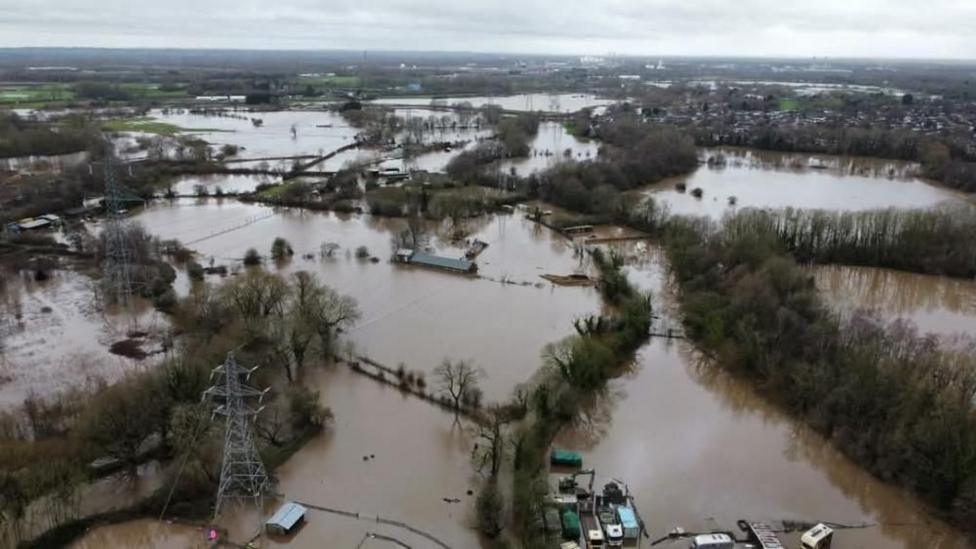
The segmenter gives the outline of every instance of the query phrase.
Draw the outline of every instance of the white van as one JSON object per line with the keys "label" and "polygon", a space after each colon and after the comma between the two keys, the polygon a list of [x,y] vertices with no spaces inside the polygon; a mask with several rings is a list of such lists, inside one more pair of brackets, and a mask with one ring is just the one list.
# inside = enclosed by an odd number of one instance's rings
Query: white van
{"label": "white van", "polygon": [[727,534],[714,533],[699,535],[694,537],[689,547],[691,549],[734,549],[735,541]]}

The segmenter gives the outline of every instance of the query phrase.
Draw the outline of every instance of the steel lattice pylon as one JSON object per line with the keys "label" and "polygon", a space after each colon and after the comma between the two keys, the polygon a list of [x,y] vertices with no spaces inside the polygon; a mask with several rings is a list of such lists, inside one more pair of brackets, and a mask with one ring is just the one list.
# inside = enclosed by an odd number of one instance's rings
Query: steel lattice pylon
{"label": "steel lattice pylon", "polygon": [[[268,390],[261,391],[242,383],[242,376],[246,380],[254,370],[247,370],[238,365],[233,354],[229,354],[224,363],[214,369],[212,377],[217,376],[218,382],[204,392],[204,397],[220,403],[213,412],[225,416],[226,420],[222,467],[214,515],[218,514],[223,503],[229,500],[251,499],[257,502],[270,489],[270,481],[254,442],[251,426],[252,419],[261,411],[260,404]],[[246,402],[257,399],[259,408],[253,408]]]}
{"label": "steel lattice pylon", "polygon": [[103,292],[106,302],[117,304],[126,304],[133,288],[132,279],[132,252],[125,220],[123,214],[125,198],[115,179],[112,148],[109,144],[106,153],[104,167],[105,199],[106,218],[104,232],[104,265]]}

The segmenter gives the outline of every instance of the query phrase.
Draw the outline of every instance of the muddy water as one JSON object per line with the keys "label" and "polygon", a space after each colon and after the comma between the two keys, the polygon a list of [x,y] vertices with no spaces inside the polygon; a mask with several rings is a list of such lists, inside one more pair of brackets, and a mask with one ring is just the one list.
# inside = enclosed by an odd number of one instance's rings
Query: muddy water
{"label": "muddy water", "polygon": [[145,519],[93,529],[70,546],[75,549],[99,549],[111,547],[138,549],[203,549],[209,547],[204,529],[187,525],[163,523]]}
{"label": "muddy water", "polygon": [[109,310],[107,314],[99,311],[94,301],[94,281],[84,275],[69,271],[55,271],[49,280],[38,282],[26,275],[8,275],[6,288],[0,291],[0,329],[4,334],[4,343],[0,351],[0,408],[18,405],[29,395],[46,396],[71,389],[94,385],[101,381],[111,382],[121,378],[125,373],[154,364],[152,357],[139,361],[111,354],[108,349],[111,344],[125,338],[128,331],[135,328],[155,332],[165,327],[165,319],[144,300],[134,300],[131,310]]}
{"label": "muddy water", "polygon": [[[355,128],[349,127],[339,113],[299,111],[252,112],[242,111],[223,111],[231,116],[213,116],[175,111],[165,112],[155,109],[150,115],[157,120],[190,129],[211,129],[219,131],[194,132],[193,135],[205,140],[218,148],[224,144],[232,144],[244,147],[237,157],[243,159],[327,153],[350,143],[358,132]],[[252,123],[251,118],[261,119],[263,123],[258,128]],[[295,127],[295,134],[290,130]]]}
{"label": "muddy water", "polygon": [[976,335],[976,281],[949,278],[868,267],[834,266],[816,266],[813,270],[817,285],[828,302],[841,312],[849,312],[855,308],[865,308],[875,310],[885,319],[892,320],[903,318],[913,322],[921,333],[933,333],[946,336],[961,334]]}
{"label": "muddy water", "polygon": [[538,111],[571,113],[586,107],[597,107],[613,104],[613,100],[600,98],[591,94],[552,94],[536,93],[494,97],[479,96],[475,97],[458,97],[436,98],[426,97],[382,98],[372,102],[376,104],[429,106],[434,105],[448,106],[466,102],[477,108],[486,105],[496,105],[506,110],[517,111]]}
{"label": "muddy water", "polygon": [[[153,206],[135,218],[152,233],[162,238],[178,238],[202,254],[204,264],[212,256],[217,263],[236,264],[250,246],[267,255],[274,237],[281,236],[291,241],[297,256],[279,267],[284,274],[304,269],[316,273],[322,281],[357,299],[362,313],[361,321],[346,335],[359,351],[392,367],[403,361],[407,367],[428,373],[444,358],[471,359],[488,372],[482,385],[488,400],[507,398],[514,385],[527,379],[539,365],[539,353],[545,344],[569,335],[573,318],[599,310],[599,297],[592,288],[555,287],[539,277],[544,273],[567,274],[588,268],[574,253],[571,242],[518,216],[493,216],[470,222],[471,235],[490,244],[477,260],[482,279],[392,264],[391,234],[404,228],[402,220],[281,210],[229,200],[201,202],[191,199]],[[447,256],[461,257],[463,250],[435,233],[432,240],[434,250]],[[334,257],[323,259],[317,255],[322,242],[337,242],[341,247]],[[378,262],[355,259],[352,251],[365,245]],[[301,257],[313,253],[312,260]]]}
{"label": "muddy water", "polygon": [[[316,370],[306,381],[321,392],[321,401],[335,412],[336,419],[332,428],[310,442],[275,472],[279,480],[277,491],[288,499],[400,521],[424,530],[455,548],[478,547],[477,537],[470,527],[473,498],[465,492],[477,486],[469,461],[471,438],[464,425],[454,423],[452,416],[424,401],[402,395],[397,389],[376,383],[343,367]],[[432,544],[401,529],[312,510],[307,516],[308,524],[286,546],[300,548],[335,547],[355,547],[367,531],[394,536],[413,547],[428,547]],[[231,509],[219,522],[230,529],[232,540],[250,537],[260,523],[254,509]],[[270,509],[281,502],[268,502]],[[446,503],[443,498],[460,500]],[[262,546],[278,546],[277,542]]]}
{"label": "muddy water", "polygon": [[[863,529],[839,530],[833,543],[838,549],[863,548],[971,548],[960,533],[934,518],[911,496],[874,478],[835,451],[825,439],[789,419],[755,393],[748,383],[731,377],[696,356],[686,343],[655,339],[641,349],[631,370],[615,381],[589,407],[586,419],[560,435],[556,445],[583,451],[585,466],[597,468],[598,486],[614,477],[627,483],[654,539],[679,525],[689,531],[734,530],[737,519],[827,521],[846,524],[875,523],[881,525]],[[660,266],[637,266],[641,287],[662,287]],[[793,547],[798,546],[797,533],[783,537]],[[687,541],[663,546],[687,548]]]}
{"label": "muddy water", "polygon": [[539,127],[538,133],[530,144],[531,150],[528,157],[503,161],[500,166],[503,173],[507,174],[514,169],[516,174],[523,176],[546,169],[561,161],[570,160],[583,161],[597,158],[599,145],[596,141],[588,141],[580,140],[568,133],[563,125],[557,122],[542,122]]}
{"label": "muddy water", "polygon": [[[728,212],[747,207],[762,208],[795,208],[841,210],[863,210],[888,207],[922,208],[960,199],[957,193],[935,186],[913,175],[915,166],[905,163],[871,159],[813,155],[784,154],[727,148],[705,151],[704,158],[710,158],[720,154],[725,157],[725,165],[703,165],[689,175],[670,179],[647,187],[646,193],[667,204],[675,214],[709,216],[717,219]],[[703,189],[703,198],[696,198],[690,193],[695,188]],[[680,193],[674,186],[683,182],[688,189]],[[734,196],[736,204],[730,205],[729,198]]]}
{"label": "muddy water", "polygon": [[254,191],[259,184],[281,183],[281,178],[269,176],[235,175],[188,175],[178,177],[168,186],[175,194],[183,196],[196,194],[198,185],[211,194],[216,193],[218,188],[224,193],[245,193]]}

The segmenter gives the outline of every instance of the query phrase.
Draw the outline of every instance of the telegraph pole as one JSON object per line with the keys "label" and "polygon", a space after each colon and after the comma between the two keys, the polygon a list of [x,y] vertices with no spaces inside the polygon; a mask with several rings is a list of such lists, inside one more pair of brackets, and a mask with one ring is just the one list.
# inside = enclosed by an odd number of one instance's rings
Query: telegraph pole
{"label": "telegraph pole", "polygon": [[[270,490],[271,483],[256,447],[251,426],[254,419],[263,409],[262,402],[269,389],[259,390],[245,384],[253,371],[242,368],[235,360],[233,353],[229,353],[224,363],[214,368],[210,378],[219,380],[204,392],[204,399],[219,402],[213,413],[226,417],[222,467],[214,515],[218,515],[223,504],[230,500],[251,499],[259,505],[264,494]],[[257,400],[257,407],[253,408],[246,403],[250,400]]]}

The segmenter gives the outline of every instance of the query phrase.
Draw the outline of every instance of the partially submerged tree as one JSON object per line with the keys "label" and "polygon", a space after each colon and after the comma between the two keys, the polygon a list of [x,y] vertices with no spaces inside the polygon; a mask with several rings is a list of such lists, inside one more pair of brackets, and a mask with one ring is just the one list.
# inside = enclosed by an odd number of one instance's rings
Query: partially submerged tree
{"label": "partially submerged tree", "polygon": [[453,408],[457,414],[464,398],[478,390],[478,384],[484,376],[484,371],[467,361],[459,360],[455,362],[445,359],[433,372],[442,392],[448,396],[453,402]]}

